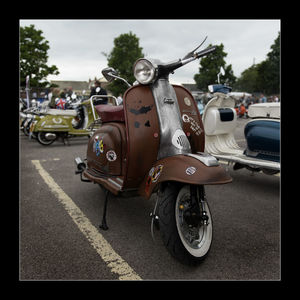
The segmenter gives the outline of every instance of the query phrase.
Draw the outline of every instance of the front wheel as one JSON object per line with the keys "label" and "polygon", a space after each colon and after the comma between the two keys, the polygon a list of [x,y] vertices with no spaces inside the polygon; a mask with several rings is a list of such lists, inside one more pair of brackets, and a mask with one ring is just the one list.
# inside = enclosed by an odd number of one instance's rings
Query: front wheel
{"label": "front wheel", "polygon": [[[31,121],[30,121],[26,124],[26,119],[23,123],[23,133],[27,136],[29,136],[30,131],[30,127]],[[26,125],[24,125],[25,123]]]}
{"label": "front wheel", "polygon": [[208,253],[212,242],[212,219],[209,207],[204,197],[204,186],[193,187],[197,190],[196,196],[197,200],[191,201],[191,189],[189,185],[179,186],[175,183],[169,183],[158,196],[158,208],[159,226],[164,244],[169,252],[173,256],[181,262],[190,265],[194,265],[204,260]]}

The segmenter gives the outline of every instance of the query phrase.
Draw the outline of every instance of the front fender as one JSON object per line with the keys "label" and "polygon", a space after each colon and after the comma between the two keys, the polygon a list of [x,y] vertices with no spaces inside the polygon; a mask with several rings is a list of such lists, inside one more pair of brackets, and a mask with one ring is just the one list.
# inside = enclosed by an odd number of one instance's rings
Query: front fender
{"label": "front fender", "polygon": [[154,166],[152,167],[140,186],[139,191],[140,195],[144,197],[149,198],[157,185],[162,182],[167,181],[174,181],[188,184],[203,185],[223,184],[232,182],[232,178],[226,172],[224,168],[219,165],[208,166],[198,159],[202,157],[200,155],[196,155],[178,155],[164,158],[156,162]]}

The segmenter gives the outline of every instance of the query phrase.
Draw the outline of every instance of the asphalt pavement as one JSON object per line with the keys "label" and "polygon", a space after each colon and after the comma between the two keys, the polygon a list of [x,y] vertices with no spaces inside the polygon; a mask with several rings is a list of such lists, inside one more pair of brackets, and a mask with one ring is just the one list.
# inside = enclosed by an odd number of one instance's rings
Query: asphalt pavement
{"label": "asphalt pavement", "polygon": [[[58,141],[49,146],[44,146],[20,133],[20,187],[19,280],[120,280],[123,275],[134,274],[140,280],[281,280],[280,248],[280,177],[258,173],[253,174],[249,171],[244,169],[233,171],[231,166],[224,165],[234,180],[231,184],[216,186],[206,186],[206,194],[212,214],[214,235],[210,253],[203,263],[195,267],[185,266],[171,257],[161,242],[159,232],[155,232],[155,243],[152,239],[150,231],[150,214],[155,204],[155,195],[148,200],[138,197],[125,198],[113,196],[109,199],[107,217],[108,231],[99,230],[104,200],[104,193],[97,184],[81,182],[79,176],[75,174],[74,158],[78,156],[85,158],[88,138],[70,138],[70,147]],[[239,119],[235,138],[241,146],[245,145],[243,138],[243,126],[247,120]],[[95,246],[95,242],[111,246],[105,255],[101,254],[101,246]],[[72,204],[77,209],[72,212],[68,204]],[[112,254],[120,260],[114,258],[109,262],[109,258]],[[92,230],[97,229],[97,234]]]}

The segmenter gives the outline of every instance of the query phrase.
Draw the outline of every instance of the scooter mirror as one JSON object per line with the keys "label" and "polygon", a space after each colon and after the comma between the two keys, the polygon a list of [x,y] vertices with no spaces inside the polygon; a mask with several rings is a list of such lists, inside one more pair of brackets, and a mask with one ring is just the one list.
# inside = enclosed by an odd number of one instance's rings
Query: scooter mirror
{"label": "scooter mirror", "polygon": [[117,71],[113,68],[112,67],[108,67],[104,69],[103,68],[102,73],[103,75],[108,82],[112,82],[115,78],[114,76],[118,76],[118,75]]}
{"label": "scooter mirror", "polygon": [[221,65],[220,70],[221,71],[217,74],[218,80],[219,85],[220,83],[220,75],[224,76],[225,75],[225,71],[223,67]]}
{"label": "scooter mirror", "polygon": [[221,65],[220,72],[223,77],[225,75],[225,71],[223,67]]}

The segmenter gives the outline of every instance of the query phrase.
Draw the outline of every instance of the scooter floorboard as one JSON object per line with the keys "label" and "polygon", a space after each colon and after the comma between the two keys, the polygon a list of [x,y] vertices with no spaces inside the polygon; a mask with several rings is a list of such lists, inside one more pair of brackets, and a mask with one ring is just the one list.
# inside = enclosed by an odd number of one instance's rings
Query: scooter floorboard
{"label": "scooter floorboard", "polygon": [[84,177],[88,178],[90,180],[95,183],[97,183],[101,185],[115,195],[117,195],[122,191],[123,185],[124,176],[112,177],[108,177],[104,175],[102,176],[100,176],[91,170],[89,168],[88,172],[86,169],[83,173]]}
{"label": "scooter floorboard", "polygon": [[214,154],[213,156],[219,159],[231,162],[239,163],[251,166],[251,167],[255,167],[266,168],[280,171],[280,163],[276,162],[268,161],[255,158],[246,157],[243,155],[222,155],[218,154],[216,155]]}

